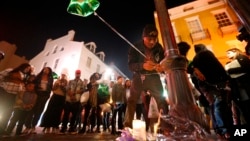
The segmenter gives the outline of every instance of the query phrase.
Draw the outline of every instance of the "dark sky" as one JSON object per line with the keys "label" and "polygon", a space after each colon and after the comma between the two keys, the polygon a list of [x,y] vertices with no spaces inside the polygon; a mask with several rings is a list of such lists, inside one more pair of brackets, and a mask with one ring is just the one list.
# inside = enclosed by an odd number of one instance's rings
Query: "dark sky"
{"label": "dark sky", "polygon": [[[68,13],[67,10],[70,0],[57,0],[25,1],[18,0],[18,1],[9,0],[4,2],[0,6],[0,40],[4,40],[13,44],[16,44],[17,48],[17,54],[21,56],[26,56],[27,59],[31,59],[43,49],[48,38],[56,39],[67,34],[69,30],[75,30],[75,41],[83,41],[86,43],[92,41],[96,43],[97,47],[97,51],[104,51],[106,55],[105,62],[108,64],[112,62],[126,74],[130,77],[131,75],[127,67],[127,52],[130,45],[122,39],[95,15],[91,15],[87,17],[76,16]],[[145,24],[154,23],[153,12],[155,9],[154,0],[136,0],[132,1],[122,0],[99,0],[100,6],[96,11],[100,17],[104,19],[109,24],[129,41],[133,43],[141,39],[142,30]],[[192,1],[193,0],[168,0],[166,3],[168,8]]]}

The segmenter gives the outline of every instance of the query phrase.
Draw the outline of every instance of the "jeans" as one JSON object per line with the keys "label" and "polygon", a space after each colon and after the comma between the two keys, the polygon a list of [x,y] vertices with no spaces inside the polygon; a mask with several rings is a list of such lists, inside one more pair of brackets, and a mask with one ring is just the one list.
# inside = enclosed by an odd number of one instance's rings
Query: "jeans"
{"label": "jeans", "polygon": [[123,129],[123,115],[124,111],[123,107],[124,109],[124,104],[118,104],[117,103],[116,108],[113,109],[112,119],[111,123],[112,127],[112,132],[116,132],[116,117],[118,113],[118,129]]}
{"label": "jeans", "polygon": [[230,132],[230,128],[232,128],[233,124],[232,113],[230,107],[229,107],[227,102],[221,98],[220,97],[216,97],[214,102],[211,106],[211,116],[213,124],[213,127],[216,133],[221,134],[229,133]]}

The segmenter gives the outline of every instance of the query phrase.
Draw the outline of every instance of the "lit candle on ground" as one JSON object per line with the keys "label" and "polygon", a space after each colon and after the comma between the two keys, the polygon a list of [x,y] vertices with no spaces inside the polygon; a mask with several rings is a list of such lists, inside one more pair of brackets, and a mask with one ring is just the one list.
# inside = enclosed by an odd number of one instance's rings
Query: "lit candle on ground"
{"label": "lit candle on ground", "polygon": [[133,137],[135,140],[146,141],[146,126],[144,121],[140,120],[133,120],[133,134],[132,132],[133,136]]}

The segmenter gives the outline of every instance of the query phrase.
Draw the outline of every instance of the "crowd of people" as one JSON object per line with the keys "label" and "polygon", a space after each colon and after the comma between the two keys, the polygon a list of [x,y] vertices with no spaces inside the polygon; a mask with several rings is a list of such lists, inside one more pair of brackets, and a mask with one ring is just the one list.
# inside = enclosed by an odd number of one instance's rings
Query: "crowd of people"
{"label": "crowd of people", "polygon": [[[128,52],[128,66],[133,74],[132,80],[126,79],[121,76],[117,76],[116,80],[111,82],[101,81],[102,74],[95,72],[90,76],[89,80],[81,80],[81,70],[75,70],[75,78],[68,80],[66,73],[62,73],[60,77],[56,79],[53,78],[53,70],[49,67],[45,67],[35,76],[34,69],[30,64],[25,63],[15,68],[3,70],[0,74],[0,112],[1,116],[0,125],[0,136],[10,136],[16,125],[15,135],[19,136],[29,134],[35,134],[38,126],[43,127],[43,133],[70,134],[76,134],[108,132],[114,135],[120,134],[124,127],[128,127],[133,128],[132,121],[136,119],[144,120],[146,124],[146,130],[153,132],[153,127],[157,122],[158,116],[149,116],[150,108],[150,102],[154,97],[159,114],[168,114],[169,108],[167,101],[163,94],[164,89],[159,74],[165,74],[164,70],[160,63],[165,57],[165,53],[163,48],[157,40],[158,32],[155,26],[151,25],[146,25],[143,31],[142,40],[135,44],[135,47],[131,47]],[[219,61],[212,52],[203,44],[195,44],[194,49],[196,54],[192,60],[188,60],[186,56],[191,47],[187,42],[181,42],[177,44],[180,55],[186,57],[187,63],[187,73],[190,77],[190,83],[193,83],[194,95],[198,106],[203,108],[204,115],[206,115],[208,124],[212,123],[212,128],[220,138],[229,139],[232,135],[234,127],[244,127],[249,128],[250,116],[249,108],[250,104],[250,60],[248,56],[236,48],[229,49],[226,53],[230,61],[224,66]],[[88,98],[83,102],[81,99],[83,96]]]}
{"label": "crowd of people", "polygon": [[[99,81],[103,75],[96,72],[91,75],[89,79],[89,82],[81,79],[81,70],[75,70],[75,78],[68,80],[66,73],[62,73],[59,78],[55,79],[53,77],[52,69],[49,67],[44,67],[36,76],[33,72],[34,68],[28,63],[24,63],[17,67],[12,69],[6,69],[0,73],[1,78],[0,97],[0,112],[1,116],[0,123],[0,133],[1,137],[10,137],[13,132],[15,136],[20,136],[37,133],[37,127],[41,127],[44,133],[67,134],[75,134],[94,133],[109,132],[114,135],[119,135],[124,127],[123,125],[127,104],[127,100],[130,96],[130,88],[132,81],[121,76],[118,76],[115,81],[110,81],[110,84],[106,81]],[[86,96],[87,92],[89,96],[87,101],[81,101],[82,94]],[[106,104],[106,108],[109,107],[109,110],[105,110],[99,105]],[[143,114],[143,110],[139,110],[138,114]],[[138,119],[142,119],[142,117],[138,115]],[[101,126],[103,127],[101,131]]]}
{"label": "crowd of people", "polygon": [[[100,127],[103,118],[101,114],[102,110],[99,105],[102,103],[109,103],[113,105],[110,101],[110,92],[107,88],[107,95],[106,100],[100,100],[102,97],[98,93],[98,89],[99,83],[96,81],[101,78],[101,74],[95,72],[90,78],[90,83],[81,79],[81,70],[75,70],[75,78],[69,81],[66,73],[62,73],[58,79],[54,79],[51,67],[44,67],[36,76],[33,72],[33,68],[29,63],[24,63],[15,68],[6,69],[0,73],[1,84],[0,85],[0,113],[1,117],[0,122],[0,136],[10,136],[14,132],[18,136],[29,134],[36,134],[38,126],[43,128],[44,133],[53,133],[64,134],[67,132],[71,134],[78,133],[77,126],[83,124],[83,126],[79,133],[84,133],[87,125],[90,132],[93,132],[94,127],[97,126],[96,132],[100,132]],[[81,96],[85,91],[89,91],[89,98],[87,103],[80,103]],[[84,115],[82,115],[82,110],[86,111]],[[109,124],[110,117],[107,121],[107,124]],[[109,128],[109,125],[105,127]]]}
{"label": "crowd of people", "polygon": [[[211,128],[215,131],[219,138],[229,140],[233,135],[236,128],[245,128],[249,129],[249,114],[248,107],[250,103],[249,81],[250,67],[250,60],[248,56],[243,52],[236,48],[227,49],[226,54],[229,60],[224,67],[215,56],[213,52],[208,49],[204,44],[195,44],[194,47],[195,53],[196,53],[192,60],[187,59],[188,65],[187,71],[190,77],[191,83],[193,83],[195,89],[198,90],[199,94],[195,96],[198,105],[202,107],[203,111],[207,118],[208,124],[210,120],[212,124]],[[177,44],[181,55],[186,56],[190,48],[189,44],[185,42],[181,42]]]}
{"label": "crowd of people", "polygon": [[[96,132],[101,133],[101,124],[103,127],[103,131],[107,131],[114,135],[119,134],[124,127],[132,127],[132,121],[136,112],[136,119],[143,119],[147,121],[147,130],[149,129],[150,121],[147,117],[147,113],[149,106],[149,97],[153,96],[162,110],[167,105],[162,95],[163,89],[158,72],[163,72],[159,64],[164,57],[164,50],[157,40],[158,32],[154,26],[148,25],[143,32],[143,40],[137,46],[146,54],[146,58],[141,57],[131,48],[129,52],[129,67],[131,71],[135,72],[132,80],[119,76],[108,84],[105,82],[100,82],[102,75],[97,72],[93,73],[87,81],[81,79],[81,70],[75,70],[75,78],[68,80],[66,73],[62,73],[59,78],[53,79],[53,70],[49,67],[44,67],[38,74],[34,75],[34,69],[30,64],[26,63],[12,69],[7,69],[1,72],[0,103],[1,112],[0,131],[0,136],[10,136],[17,124],[15,135],[19,136],[29,134],[37,134],[37,127],[42,127],[44,133],[71,134],[79,134]],[[82,102],[80,97],[88,95],[87,101]],[[103,110],[102,104],[106,104],[111,110]],[[158,83],[155,85],[150,85],[153,83]],[[144,42],[147,44],[144,46]]]}

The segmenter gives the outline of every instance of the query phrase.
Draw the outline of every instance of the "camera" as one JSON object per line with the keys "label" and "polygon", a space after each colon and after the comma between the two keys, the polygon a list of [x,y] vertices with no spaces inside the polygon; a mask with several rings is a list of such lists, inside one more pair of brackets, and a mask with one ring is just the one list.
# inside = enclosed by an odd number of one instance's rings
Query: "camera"
{"label": "camera", "polygon": [[250,55],[250,35],[248,31],[247,31],[245,27],[241,26],[239,29],[240,34],[239,34],[235,37],[240,41],[242,42],[243,40],[247,42],[247,45],[245,47],[245,51],[247,55]]}
{"label": "camera", "polygon": [[5,56],[4,52],[0,51],[0,60],[3,60]]}
{"label": "camera", "polygon": [[239,34],[235,37],[240,41],[242,42],[244,40],[248,42],[250,39],[250,35],[246,29],[246,28],[242,26],[242,28],[241,26],[239,30],[240,34]]}

